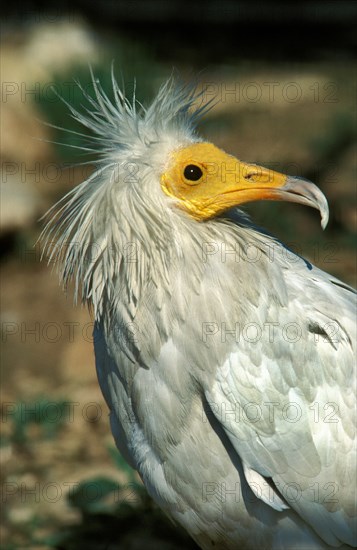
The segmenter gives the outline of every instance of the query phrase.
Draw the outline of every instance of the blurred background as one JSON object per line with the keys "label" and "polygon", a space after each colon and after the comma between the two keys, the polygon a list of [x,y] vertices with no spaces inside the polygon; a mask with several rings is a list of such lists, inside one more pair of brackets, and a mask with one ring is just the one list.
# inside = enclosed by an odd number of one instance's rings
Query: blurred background
{"label": "blurred background", "polygon": [[268,2],[220,0],[197,1],[127,0],[36,2],[7,3],[2,7],[1,68],[1,245],[2,413],[0,457],[2,480],[2,503],[1,548],[111,549],[196,548],[193,542],[168,522],[146,496],[137,477],[115,449],[110,432],[106,408],[95,376],[92,337],[92,319],[85,308],[73,305],[70,288],[66,294],[59,285],[56,275],[40,258],[41,250],[36,242],[42,227],[41,217],[54,202],[90,174],[91,166],[75,166],[83,158],[77,150],[60,144],[75,145],[74,136],[46,124],[78,130],[60,96],[79,109],[83,103],[76,80],[91,94],[89,63],[109,95],[111,62],[119,82],[123,81],[130,96],[136,81],[138,99],[146,104],[175,67],[185,80],[195,76],[206,88],[207,100],[214,96],[219,102],[200,124],[201,135],[243,160],[262,164],[287,173],[305,176],[319,185],[329,200],[331,215],[327,229],[322,233],[318,212],[300,206],[282,203],[255,203],[245,208],[257,221],[323,269],[354,285],[356,270],[354,243],[356,184],[355,164],[356,154],[356,32],[352,25],[357,13],[357,3],[352,1]]}

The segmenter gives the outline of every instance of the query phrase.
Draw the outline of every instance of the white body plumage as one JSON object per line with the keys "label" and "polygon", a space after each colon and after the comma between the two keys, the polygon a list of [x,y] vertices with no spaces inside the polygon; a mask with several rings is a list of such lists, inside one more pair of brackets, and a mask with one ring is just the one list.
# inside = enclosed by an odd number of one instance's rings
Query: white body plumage
{"label": "white body plumage", "polygon": [[65,282],[74,274],[83,299],[93,306],[96,321],[95,349],[98,378],[110,411],[111,427],[119,450],[140,475],[151,496],[174,519],[183,525],[202,548],[307,548],[352,547],[356,542],[355,373],[355,296],[352,289],[289,252],[279,242],[257,230],[239,211],[199,222],[177,207],[174,198],[163,193],[159,177],[167,168],[171,153],[200,141],[193,133],[193,124],[205,108],[191,111],[196,98],[192,89],[178,88],[169,80],[148,110],[129,104],[113,81],[116,101],[113,105],[95,83],[97,101],[91,100],[92,115],[83,116],[72,110],[75,117],[97,134],[96,146],[102,147],[102,165],[95,175],[71,192],[45,230],[47,237],[60,236],[55,253]]}

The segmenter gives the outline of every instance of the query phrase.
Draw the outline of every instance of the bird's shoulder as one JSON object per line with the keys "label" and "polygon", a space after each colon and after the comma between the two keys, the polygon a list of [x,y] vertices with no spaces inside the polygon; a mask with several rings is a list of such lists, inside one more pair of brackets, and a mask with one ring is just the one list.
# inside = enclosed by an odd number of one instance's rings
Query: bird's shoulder
{"label": "bird's shoulder", "polygon": [[[352,288],[314,266],[273,239],[263,239],[257,234],[250,236],[250,246],[256,247],[256,261],[252,262],[241,256],[237,266],[231,261],[226,269],[232,287],[238,282],[231,304],[227,305],[231,319],[228,332],[225,318],[220,327],[220,343],[211,343],[213,348],[220,347],[222,360],[217,362],[213,376],[202,377],[206,397],[213,412],[222,425],[244,464],[247,480],[255,486],[262,499],[269,504],[270,487],[265,481],[269,478],[278,492],[270,506],[280,507],[279,495],[331,545],[342,541],[351,544],[351,516],[355,511],[355,398],[356,294]],[[239,320],[236,332],[232,332],[235,318]],[[238,284],[245,275],[245,286]],[[219,326],[212,324],[212,333]],[[227,343],[225,348],[221,345],[222,339]],[[242,292],[246,297],[242,305]]]}

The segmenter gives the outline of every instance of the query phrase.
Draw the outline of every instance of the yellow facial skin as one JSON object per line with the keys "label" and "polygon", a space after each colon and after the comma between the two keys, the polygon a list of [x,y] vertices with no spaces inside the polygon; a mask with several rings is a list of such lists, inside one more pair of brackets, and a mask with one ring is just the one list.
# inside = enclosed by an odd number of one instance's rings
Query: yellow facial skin
{"label": "yellow facial skin", "polygon": [[164,192],[171,197],[177,199],[177,205],[196,219],[202,221],[218,215],[228,209],[241,204],[258,200],[284,200],[302,203],[320,209],[324,223],[327,222],[328,214],[327,201],[319,189],[313,183],[297,178],[292,178],[274,171],[252,164],[248,164],[240,161],[211,144],[203,142],[194,144],[173,152],[167,170],[161,175],[161,185]]}
{"label": "yellow facial skin", "polygon": [[[215,216],[226,210],[239,204],[264,198],[271,198],[271,187],[283,187],[288,176],[257,166],[244,163],[209,143],[197,143],[174,152],[168,170],[162,175],[161,184],[165,193],[177,199],[180,207],[187,211],[195,218],[201,220],[207,219]],[[185,167],[196,166],[202,171],[202,177],[196,181],[185,178]]]}

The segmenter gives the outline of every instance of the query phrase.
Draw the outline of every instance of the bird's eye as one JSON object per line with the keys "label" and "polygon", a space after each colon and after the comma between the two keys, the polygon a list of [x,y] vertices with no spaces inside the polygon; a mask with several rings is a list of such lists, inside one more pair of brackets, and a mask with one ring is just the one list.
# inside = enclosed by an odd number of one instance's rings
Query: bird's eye
{"label": "bird's eye", "polygon": [[185,179],[191,181],[196,182],[202,178],[203,174],[203,173],[202,169],[198,166],[193,164],[190,164],[185,167],[184,171],[184,175]]}

